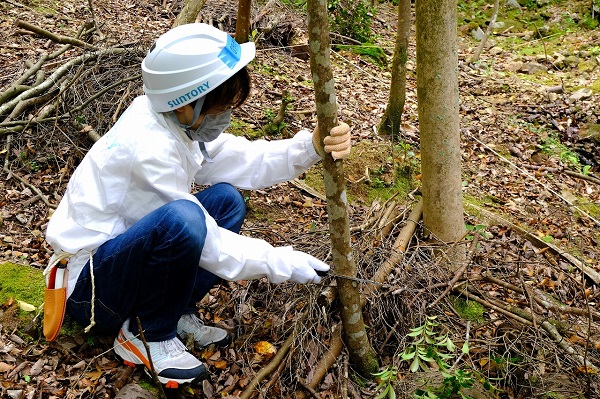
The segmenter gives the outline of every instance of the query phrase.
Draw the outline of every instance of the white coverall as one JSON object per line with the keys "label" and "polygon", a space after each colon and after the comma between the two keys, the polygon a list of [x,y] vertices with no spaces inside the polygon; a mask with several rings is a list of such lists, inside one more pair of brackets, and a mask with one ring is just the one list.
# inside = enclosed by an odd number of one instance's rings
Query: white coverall
{"label": "white coverall", "polygon": [[[221,134],[216,140],[204,144],[214,162],[206,163],[197,143],[188,138],[184,131],[165,114],[153,112],[146,96],[139,96],[112,128],[90,150],[77,168],[58,207],[52,216],[47,228],[46,237],[56,254],[65,253],[72,254],[68,263],[69,275],[67,296],[71,295],[82,269],[96,248],[125,231],[143,217],[166,203],[180,199],[186,199],[202,206],[190,192],[193,184],[208,185],[224,182],[242,189],[258,189],[294,179],[320,160],[312,144],[312,133],[302,130],[291,139],[271,141],[260,140],[252,141],[226,133]],[[206,215],[207,235],[199,266],[227,280],[251,279],[266,276],[271,282],[278,283],[288,280],[293,272],[288,258],[292,253],[292,247],[274,247],[263,240],[243,236],[218,227],[214,219],[204,210]]]}

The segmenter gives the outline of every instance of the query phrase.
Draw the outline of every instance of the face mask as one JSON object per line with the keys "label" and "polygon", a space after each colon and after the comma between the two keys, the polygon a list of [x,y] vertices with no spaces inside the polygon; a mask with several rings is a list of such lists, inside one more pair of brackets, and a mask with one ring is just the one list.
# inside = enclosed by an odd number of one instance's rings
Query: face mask
{"label": "face mask", "polygon": [[197,129],[193,130],[189,128],[185,129],[186,133],[190,139],[203,143],[204,142],[209,142],[215,140],[229,125],[231,121],[231,109],[215,114],[206,114]]}

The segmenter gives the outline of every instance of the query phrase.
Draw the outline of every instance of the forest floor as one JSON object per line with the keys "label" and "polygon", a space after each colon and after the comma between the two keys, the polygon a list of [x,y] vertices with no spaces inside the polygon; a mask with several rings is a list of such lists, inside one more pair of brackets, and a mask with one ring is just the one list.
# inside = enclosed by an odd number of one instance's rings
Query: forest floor
{"label": "forest floor", "polygon": [[[435,364],[414,374],[399,354],[416,344],[409,333],[435,316],[434,337],[448,336],[460,350],[428,348],[433,355],[447,355],[453,382],[474,383],[474,388],[460,391],[472,397],[533,398],[600,398],[600,246],[600,32],[589,15],[589,2],[523,1],[519,10],[502,4],[494,33],[476,63],[466,61],[479,45],[472,30],[485,29],[493,7],[476,0],[459,6],[459,69],[463,183],[470,263],[448,293],[445,286],[455,275],[440,268],[420,224],[393,273],[369,299],[363,311],[373,345],[398,397],[413,397],[416,388],[441,396],[452,392]],[[105,56],[92,65],[70,68],[74,83],[44,99],[45,103],[0,121],[3,163],[0,210],[0,299],[0,398],[151,397],[157,393],[145,373],[123,366],[111,350],[113,338],[90,335],[73,325],[51,344],[42,339],[37,308],[43,299],[32,281],[38,281],[51,252],[42,235],[54,207],[58,204],[73,170],[91,146],[90,130],[105,133],[129,101],[141,93],[141,79],[121,84],[77,112],[77,117],[33,124],[16,134],[6,133],[11,120],[28,120],[47,104],[56,103],[56,116],[73,109],[104,87],[139,73],[139,62],[155,38],[170,27],[183,2],[108,0],[93,4],[101,33],[92,33],[86,39],[100,48],[119,46],[131,49],[125,56]],[[345,166],[354,253],[360,277],[366,280],[394,253],[394,242],[419,198],[419,131],[416,94],[414,40],[408,63],[407,96],[402,134],[395,143],[375,131],[387,103],[397,15],[393,4],[380,3],[371,18],[375,44],[384,50],[384,66],[344,45],[331,54],[341,119],[351,124],[354,150]],[[167,392],[169,396],[217,398],[242,396],[257,372],[271,361],[274,352],[291,336],[294,344],[273,373],[258,384],[255,397],[290,398],[313,378],[315,366],[334,341],[339,316],[335,306],[319,306],[320,291],[333,279],[320,286],[273,285],[263,281],[224,283],[199,304],[198,314],[206,323],[226,327],[237,337],[231,347],[194,352],[208,364],[211,380]],[[266,136],[270,141],[285,137],[303,127],[313,129],[316,120],[309,63],[288,40],[307,28],[303,12],[277,2],[255,4],[257,56],[250,69],[255,83],[250,101],[234,113],[233,131],[256,139],[277,113],[286,90],[294,97],[283,124]],[[247,193],[248,215],[242,234],[263,238],[275,245],[290,245],[331,262],[320,166],[316,166],[298,181]],[[24,73],[26,61],[34,62],[64,45],[15,25],[19,19],[57,34],[73,37],[91,15],[87,2],[47,0],[6,0],[0,4],[0,95]],[[358,375],[344,350],[315,389],[317,398],[367,398],[377,396],[387,384]],[[208,0],[200,18],[234,32],[237,2]],[[47,74],[84,51],[78,46],[44,65]],[[14,266],[27,272],[23,290],[7,276],[17,275]],[[388,209],[398,216],[386,219]]]}

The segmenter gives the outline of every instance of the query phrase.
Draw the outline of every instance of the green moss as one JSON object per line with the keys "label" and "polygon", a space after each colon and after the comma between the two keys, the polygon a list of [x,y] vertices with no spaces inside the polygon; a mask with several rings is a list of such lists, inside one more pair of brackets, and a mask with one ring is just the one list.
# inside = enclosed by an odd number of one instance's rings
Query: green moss
{"label": "green moss", "polygon": [[483,316],[485,311],[485,307],[477,302],[473,301],[466,300],[460,297],[454,296],[449,296],[453,307],[460,316],[465,319],[473,322],[480,323],[486,320]]}
{"label": "green moss", "polygon": [[[600,204],[592,202],[588,199],[584,197],[577,197],[575,204],[578,208],[585,212],[592,217],[596,219],[600,218]],[[579,213],[576,209],[575,211],[576,214]]]}
{"label": "green moss", "polygon": [[231,123],[227,130],[227,132],[237,136],[246,137],[251,140],[260,139],[264,137],[262,130],[253,125],[247,123],[241,120],[237,119],[232,119]]}
{"label": "green moss", "polygon": [[59,2],[44,0],[30,0],[25,2],[25,3],[38,13],[43,14],[58,14],[58,10],[60,6]]}
{"label": "green moss", "polygon": [[359,46],[355,45],[337,45],[333,47],[337,50],[343,49],[347,50],[356,54],[366,56],[372,59],[375,63],[377,65],[384,68],[387,64],[387,57],[385,51],[381,47],[367,43]]}
{"label": "green moss", "polygon": [[21,265],[7,262],[0,265],[0,303],[5,303],[11,298],[22,301],[37,307],[41,306],[43,302],[45,283],[45,279],[41,270],[25,265]]}
{"label": "green moss", "polygon": [[[359,142],[354,146],[350,157],[344,161],[344,166],[346,181],[346,192],[349,203],[364,204],[369,204],[376,199],[384,201],[396,195],[401,199],[416,188],[420,184],[416,177],[420,167],[418,156],[414,153],[409,145],[398,144],[373,146],[371,143]],[[305,183],[321,193],[325,193],[322,164],[318,164],[305,174]]]}
{"label": "green moss", "polygon": [[592,83],[588,86],[594,93],[600,93],[600,78],[598,78]]}
{"label": "green moss", "polygon": [[521,54],[525,56],[532,56],[539,55],[552,54],[552,49],[548,48],[548,46],[544,47],[544,43],[540,42],[539,41],[537,45],[533,45],[521,48],[522,49],[518,52]]}

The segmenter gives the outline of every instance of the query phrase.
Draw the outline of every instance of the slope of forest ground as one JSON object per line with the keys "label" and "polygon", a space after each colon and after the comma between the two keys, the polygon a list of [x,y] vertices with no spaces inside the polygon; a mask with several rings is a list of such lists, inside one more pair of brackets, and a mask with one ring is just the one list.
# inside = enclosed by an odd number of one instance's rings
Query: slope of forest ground
{"label": "slope of forest ground", "polygon": [[[598,300],[600,279],[599,117],[600,67],[600,35],[589,15],[589,2],[522,1],[520,10],[503,3],[498,16],[498,26],[477,63],[466,62],[479,42],[473,38],[491,17],[492,6],[483,2],[461,3],[459,57],[463,174],[466,220],[469,231],[469,266],[447,293],[445,284],[455,276],[439,268],[420,224],[394,273],[370,297],[364,310],[371,340],[380,357],[382,368],[398,378],[391,382],[398,397],[412,397],[416,386],[432,391],[444,383],[431,363],[429,372],[412,373],[398,354],[415,343],[408,333],[436,316],[435,336],[449,336],[458,349],[468,344],[469,352],[436,350],[451,357],[452,370],[470,375],[476,388],[463,391],[472,397],[541,398],[599,397],[600,335]],[[138,74],[141,57],[157,35],[169,29],[182,2],[111,0],[93,5],[101,33],[89,33],[85,39],[101,48],[119,46],[130,50],[124,55],[107,55],[82,68],[74,65],[68,73],[75,79],[37,105],[0,121],[3,163],[0,236],[1,258],[38,273],[48,261],[49,249],[43,238],[44,227],[72,172],[93,142],[89,131],[105,132],[135,95],[141,94],[141,80],[125,81],[76,112],[74,117],[34,124],[13,135],[4,130],[16,121],[32,118],[47,104],[55,104],[54,116],[75,109],[105,87]],[[419,158],[414,46],[408,64],[408,86],[402,137],[395,143],[376,134],[376,127],[387,103],[396,14],[393,4],[380,3],[371,21],[376,44],[384,50],[387,66],[342,47],[332,54],[341,118],[352,126],[354,149],[346,168],[353,242],[360,277],[367,280],[394,253],[394,242],[419,196]],[[233,331],[237,340],[226,350],[211,348],[195,353],[207,362],[212,379],[168,394],[211,398],[243,395],[254,377],[290,336],[294,339],[288,353],[272,374],[257,385],[258,397],[293,397],[315,374],[315,366],[336,339],[338,316],[335,307],[319,306],[322,286],[271,285],[263,281],[224,283],[199,305],[199,315],[208,323],[221,325]],[[148,388],[148,376],[122,366],[111,350],[112,337],[89,336],[76,327],[50,344],[40,337],[39,317],[32,326],[20,319],[17,303],[2,296],[8,283],[1,281],[0,298],[6,301],[0,311],[0,395],[7,398],[96,397],[136,397],[143,394],[126,384],[135,381]],[[258,52],[251,68],[255,84],[250,101],[234,113],[233,131],[256,138],[277,113],[286,89],[293,100],[282,124],[267,137],[276,140],[304,127],[313,128],[315,117],[308,62],[289,41],[307,25],[302,11],[277,2],[254,4]],[[245,194],[250,212],[242,233],[263,238],[276,245],[292,245],[330,262],[327,217],[316,167],[299,181]],[[25,72],[25,60],[33,62],[64,45],[14,25],[18,19],[72,38],[91,15],[87,2],[40,0],[0,2],[0,86],[3,92]],[[315,390],[320,398],[374,398],[382,388],[356,374],[343,351]],[[236,2],[210,0],[201,13],[201,19],[234,31]],[[78,46],[44,65],[48,74],[84,51]],[[386,216],[390,208],[398,215],[385,230]],[[14,299],[41,304],[28,296],[13,294]],[[489,383],[499,390],[483,389]]]}

